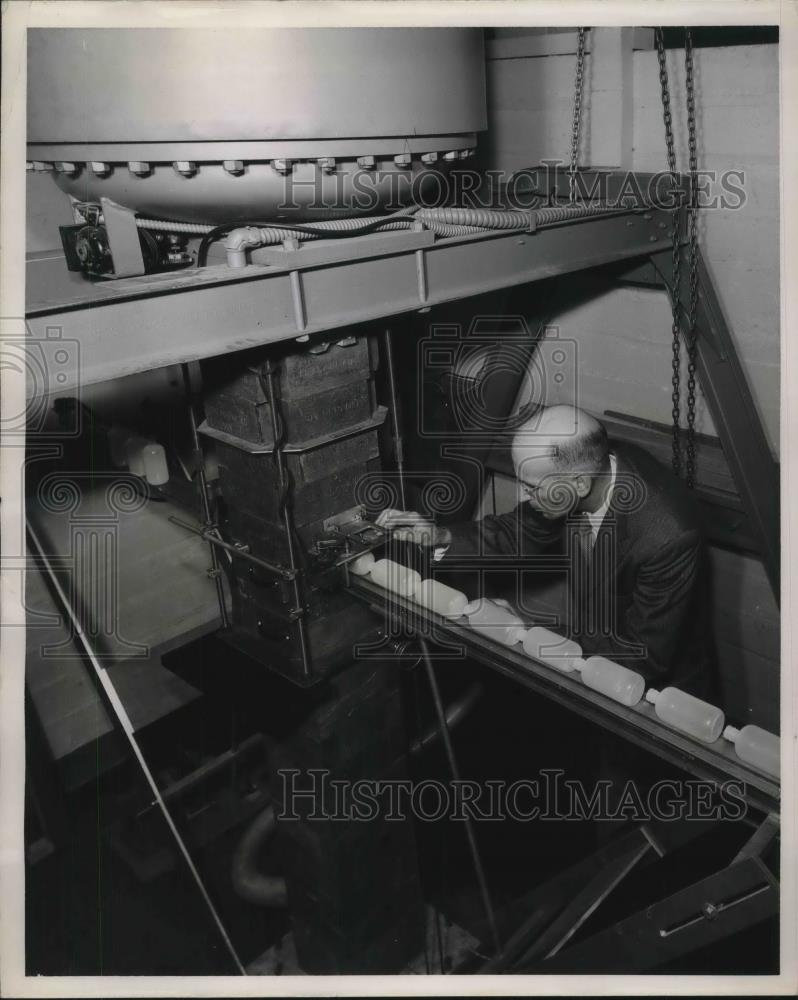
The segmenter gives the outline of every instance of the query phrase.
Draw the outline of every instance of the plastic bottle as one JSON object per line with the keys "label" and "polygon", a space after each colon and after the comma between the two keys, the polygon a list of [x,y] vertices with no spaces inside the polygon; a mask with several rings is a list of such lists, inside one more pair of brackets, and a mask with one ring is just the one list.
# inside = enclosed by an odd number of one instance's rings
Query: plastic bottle
{"label": "plastic bottle", "polygon": [[375,558],[372,552],[368,551],[348,563],[348,568],[351,573],[360,576],[368,576],[375,563]]}
{"label": "plastic bottle", "polygon": [[573,672],[582,661],[582,651],[580,646],[575,642],[542,627],[533,627],[526,634],[523,641],[523,646],[525,653],[563,672]]}
{"label": "plastic bottle", "polygon": [[640,674],[601,656],[592,656],[577,664],[575,669],[580,670],[583,682],[589,687],[626,706],[630,707],[638,704],[643,696],[645,688],[645,680]]}
{"label": "plastic bottle", "polygon": [[746,725],[741,730],[728,725],[723,732],[723,738],[734,744],[736,754],[744,761],[777,778],[780,776],[780,741],[779,737],[755,725]]}
{"label": "plastic bottle", "polygon": [[646,700],[653,704],[658,717],[669,725],[686,733],[704,742],[713,743],[719,738],[724,726],[724,714],[722,710],[676,688],[669,687],[659,691],[650,688],[646,693]]}
{"label": "plastic bottle", "polygon": [[391,590],[405,597],[411,597],[421,582],[421,577],[419,573],[399,563],[384,558],[375,562],[370,569],[370,576],[374,583],[386,589]]}
{"label": "plastic bottle", "polygon": [[468,616],[469,625],[478,631],[483,633],[495,641],[508,645],[513,645],[522,640],[526,633],[523,623],[515,614],[487,599],[478,601],[475,608]]}
{"label": "plastic bottle", "polygon": [[458,618],[462,616],[468,603],[467,597],[461,592],[438,581],[427,579],[421,582],[413,595],[414,600],[440,615],[450,618]]}
{"label": "plastic bottle", "polygon": [[169,472],[165,450],[159,443],[148,443],[142,451],[144,474],[149,485],[158,486],[166,484],[169,480]]}
{"label": "plastic bottle", "polygon": [[145,469],[143,452],[145,447],[151,443],[142,437],[136,434],[130,434],[125,441],[125,449],[126,463],[130,472],[143,478],[145,475]]}

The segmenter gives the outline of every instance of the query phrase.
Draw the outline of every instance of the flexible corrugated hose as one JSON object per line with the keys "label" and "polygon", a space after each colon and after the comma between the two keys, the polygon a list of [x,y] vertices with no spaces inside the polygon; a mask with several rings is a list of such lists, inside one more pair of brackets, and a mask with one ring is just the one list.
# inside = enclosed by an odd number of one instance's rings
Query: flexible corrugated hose
{"label": "flexible corrugated hose", "polygon": [[448,238],[491,232],[530,230],[560,224],[581,218],[612,214],[630,210],[599,203],[562,205],[521,211],[492,210],[477,208],[411,208],[386,216],[365,220],[355,217],[303,223],[299,225],[248,225],[235,228],[225,235],[220,227],[191,223],[170,222],[165,220],[137,219],[138,228],[221,238],[224,234],[228,267],[236,268],[246,267],[246,252],[258,247],[278,245],[291,237],[305,242],[339,233],[352,235],[408,229],[419,223],[439,237]]}

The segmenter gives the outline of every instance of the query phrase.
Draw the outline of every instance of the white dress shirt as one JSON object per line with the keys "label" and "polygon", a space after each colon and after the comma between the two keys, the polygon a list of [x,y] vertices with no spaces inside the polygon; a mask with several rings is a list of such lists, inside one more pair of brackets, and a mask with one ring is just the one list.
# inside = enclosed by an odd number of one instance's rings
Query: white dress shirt
{"label": "white dress shirt", "polygon": [[606,491],[604,502],[598,509],[592,512],[586,512],[586,516],[590,523],[593,536],[593,543],[595,544],[600,528],[609,507],[616,478],[617,460],[614,454],[610,453],[609,457],[610,465],[610,476]]}

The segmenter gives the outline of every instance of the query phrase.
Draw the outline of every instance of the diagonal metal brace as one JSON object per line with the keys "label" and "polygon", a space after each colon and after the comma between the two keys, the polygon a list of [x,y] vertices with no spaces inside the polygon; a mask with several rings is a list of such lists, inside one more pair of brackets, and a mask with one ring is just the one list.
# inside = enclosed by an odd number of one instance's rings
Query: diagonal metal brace
{"label": "diagonal metal brace", "polygon": [[[699,295],[696,331],[696,362],[699,379],[725,454],[742,500],[750,517],[751,528],[759,544],[765,568],[778,603],[780,595],[780,556],[779,467],[774,457],[744,371],[737,354],[731,332],[725,320],[712,279],[699,249],[698,256]],[[622,281],[671,290],[673,273],[671,251],[661,251],[615,275]],[[682,281],[680,315],[686,320],[689,304],[689,287]],[[683,325],[682,332],[686,336],[688,332]]]}
{"label": "diagonal metal brace", "polygon": [[[648,971],[776,916],[779,911],[779,891],[777,883],[758,858],[749,857],[707,877],[592,936],[537,965],[534,971],[580,973],[627,973]],[[532,971],[529,967],[517,971]]]}

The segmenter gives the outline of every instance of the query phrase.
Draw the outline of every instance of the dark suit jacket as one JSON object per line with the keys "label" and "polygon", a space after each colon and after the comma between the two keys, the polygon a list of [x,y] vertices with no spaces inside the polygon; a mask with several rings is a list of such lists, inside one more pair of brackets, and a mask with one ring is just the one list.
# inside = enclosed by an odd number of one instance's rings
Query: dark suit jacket
{"label": "dark suit jacket", "polygon": [[[713,684],[705,552],[694,502],[684,485],[667,469],[639,447],[613,442],[611,449],[617,457],[616,479],[610,504],[596,539],[593,556],[598,560],[593,579],[593,601],[612,602],[614,628],[574,629],[572,620],[564,621],[565,630],[582,645],[584,655],[602,654],[640,672],[654,687],[671,683],[705,697],[712,696]],[[451,526],[452,541],[438,567],[452,570],[467,563],[474,567],[477,555],[496,566],[508,561],[529,571],[537,564],[568,563],[565,520],[549,521],[524,502],[509,513]]]}

